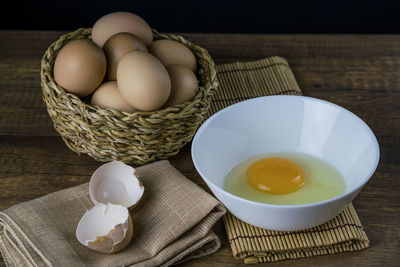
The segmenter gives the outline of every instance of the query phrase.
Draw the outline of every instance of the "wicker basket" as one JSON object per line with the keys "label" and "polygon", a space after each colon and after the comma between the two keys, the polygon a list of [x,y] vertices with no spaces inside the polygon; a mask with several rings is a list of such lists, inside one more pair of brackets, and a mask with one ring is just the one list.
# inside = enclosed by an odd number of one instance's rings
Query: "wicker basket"
{"label": "wicker basket", "polygon": [[206,50],[186,40],[182,37],[170,34],[161,34],[154,30],[154,39],[169,39],[177,41],[189,47],[196,56],[198,63],[198,70],[199,90],[193,101],[156,111],[128,113],[109,109],[103,109],[89,105],[74,95],[66,92],[62,87],[56,84],[53,75],[53,68],[56,55],[63,46],[71,40],[77,39],[90,38],[91,28],[82,28],[73,32],[63,35],[46,50],[41,62],[41,82],[43,98],[50,116],[56,129],[68,147],[79,154],[84,153],[99,161],[121,160],[126,163],[137,164],[144,164],[155,160],[167,158],[178,153],[181,148],[192,139],[193,135],[204,119],[218,85],[214,63],[212,59]]}

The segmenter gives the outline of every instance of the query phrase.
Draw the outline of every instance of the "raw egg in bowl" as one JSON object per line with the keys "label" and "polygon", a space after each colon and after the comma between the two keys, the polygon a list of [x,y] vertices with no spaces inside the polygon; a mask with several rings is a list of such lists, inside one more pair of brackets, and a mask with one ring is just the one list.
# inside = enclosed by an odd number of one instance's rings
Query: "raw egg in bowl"
{"label": "raw egg in bowl", "polygon": [[351,112],[335,104],[313,98],[301,96],[282,96],[261,97],[248,100],[229,106],[210,117],[198,130],[192,142],[192,159],[196,169],[215,196],[222,202],[233,215],[250,224],[266,229],[284,231],[300,230],[316,226],[328,221],[342,211],[357,195],[373,174],[379,161],[379,147],[376,137],[364,121]]}

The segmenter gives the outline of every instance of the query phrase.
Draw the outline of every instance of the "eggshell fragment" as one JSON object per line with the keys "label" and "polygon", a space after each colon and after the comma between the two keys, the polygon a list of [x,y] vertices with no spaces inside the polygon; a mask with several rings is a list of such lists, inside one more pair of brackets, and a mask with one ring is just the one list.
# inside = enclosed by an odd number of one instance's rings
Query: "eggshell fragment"
{"label": "eggshell fragment", "polygon": [[164,39],[158,40],[151,43],[148,47],[149,52],[159,59],[163,64],[165,66],[178,64],[176,65],[183,65],[191,70],[196,74],[197,66],[197,62],[195,56],[189,48],[182,44],[176,41]]}
{"label": "eggshell fragment", "polygon": [[171,88],[170,78],[167,71],[158,59],[149,53],[138,51],[133,51],[124,55],[120,61],[117,68],[117,79],[118,87],[122,95],[129,104],[137,109],[144,111],[151,111],[159,109],[167,100],[170,94]]}
{"label": "eggshell fragment", "polygon": [[106,56],[107,64],[107,69],[106,78],[109,80],[116,80],[116,73],[118,64],[123,55],[124,55],[128,52],[133,51],[139,51],[148,52],[147,48],[144,42],[135,35],[130,33],[125,32],[121,32],[114,35],[109,38],[102,47],[104,52]]}
{"label": "eggshell fragment", "polygon": [[127,208],[119,205],[98,203],[91,209],[85,212],[78,225],[76,231],[76,236],[80,243],[93,250],[104,253],[115,253],[125,248],[131,241],[133,233],[133,226],[130,214]]}
{"label": "eggshell fragment", "polygon": [[153,34],[151,29],[147,22],[137,15],[129,12],[115,12],[106,15],[102,17],[93,25],[91,34],[94,42],[101,47],[107,40],[109,38],[115,34],[121,32],[129,32],[134,34],[140,38],[145,44],[150,44],[153,40]]}
{"label": "eggshell fragment", "polygon": [[97,88],[93,94],[91,100],[91,105],[100,107],[105,109],[109,108],[121,111],[132,112],[136,111],[136,109],[129,105],[126,101],[121,95],[118,89],[117,81],[110,81],[104,83]]}
{"label": "eggshell fragment", "polygon": [[114,161],[101,165],[93,174],[89,183],[89,192],[91,199],[94,204],[103,203],[108,203],[117,204],[126,207],[130,210],[137,206],[144,193],[144,187],[136,175],[135,169],[119,161]]}
{"label": "eggshell fragment", "polygon": [[198,82],[196,77],[193,72],[189,69],[183,66],[179,65],[171,65],[166,67],[170,77],[171,81],[171,93],[169,98],[164,106],[171,106],[183,103],[192,100],[195,96],[198,90]]}

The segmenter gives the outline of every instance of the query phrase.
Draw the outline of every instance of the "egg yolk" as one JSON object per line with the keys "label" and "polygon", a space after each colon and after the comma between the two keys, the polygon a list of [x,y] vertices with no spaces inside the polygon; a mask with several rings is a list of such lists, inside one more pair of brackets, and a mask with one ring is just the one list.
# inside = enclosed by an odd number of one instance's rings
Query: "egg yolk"
{"label": "egg yolk", "polygon": [[246,174],[249,184],[254,188],[267,193],[276,194],[285,194],[293,192],[302,187],[305,183],[305,177],[306,179],[305,171],[296,163],[284,158],[272,157],[274,158],[264,158],[252,164],[247,170]]}

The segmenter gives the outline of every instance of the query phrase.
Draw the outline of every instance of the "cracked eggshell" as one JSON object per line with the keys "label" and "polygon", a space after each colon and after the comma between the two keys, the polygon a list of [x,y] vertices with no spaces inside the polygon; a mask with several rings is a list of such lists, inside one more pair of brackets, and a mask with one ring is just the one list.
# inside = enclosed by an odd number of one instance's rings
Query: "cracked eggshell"
{"label": "cracked eggshell", "polygon": [[127,208],[120,205],[98,203],[89,210],[85,212],[78,225],[76,231],[76,236],[80,243],[93,250],[104,253],[115,253],[125,248],[131,241],[133,233],[133,227],[131,217]]}
{"label": "cracked eggshell", "polygon": [[93,174],[89,183],[89,192],[91,199],[94,204],[103,203],[109,203],[121,205],[131,210],[136,207],[140,200],[142,199],[144,191],[144,186],[137,177],[135,169],[119,161],[114,161],[101,165]]}

